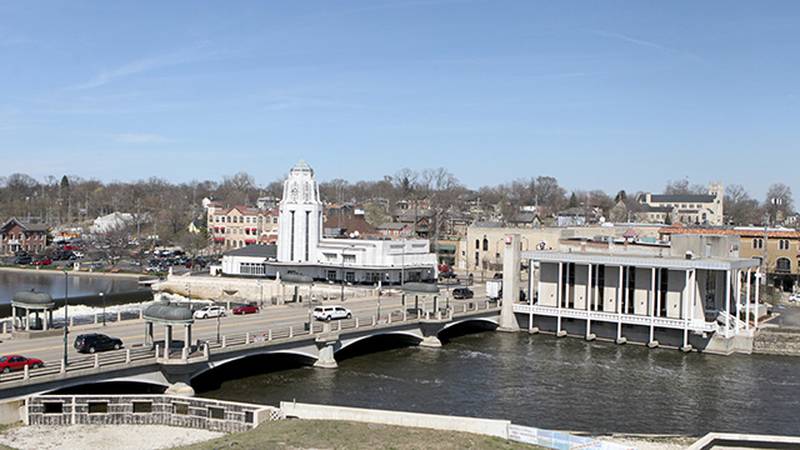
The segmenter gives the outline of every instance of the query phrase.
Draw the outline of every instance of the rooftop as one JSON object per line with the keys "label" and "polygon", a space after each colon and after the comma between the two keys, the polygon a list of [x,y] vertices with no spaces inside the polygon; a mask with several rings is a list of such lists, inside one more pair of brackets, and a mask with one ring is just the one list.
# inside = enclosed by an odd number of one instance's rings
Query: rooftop
{"label": "rooftop", "polygon": [[560,262],[586,264],[595,264],[613,266],[633,266],[645,268],[665,268],[677,270],[695,269],[718,270],[757,268],[760,264],[758,260],[746,258],[706,258],[696,257],[689,259],[684,257],[635,255],[611,252],[610,253],[584,252],[542,251],[521,252],[524,258],[547,262]]}
{"label": "rooftop", "polygon": [[712,203],[717,198],[713,195],[709,194],[653,194],[650,198],[650,202],[663,203],[667,202],[688,203]]}
{"label": "rooftop", "polygon": [[259,257],[264,258],[277,258],[277,245],[250,245],[248,246],[226,252],[223,256]]}

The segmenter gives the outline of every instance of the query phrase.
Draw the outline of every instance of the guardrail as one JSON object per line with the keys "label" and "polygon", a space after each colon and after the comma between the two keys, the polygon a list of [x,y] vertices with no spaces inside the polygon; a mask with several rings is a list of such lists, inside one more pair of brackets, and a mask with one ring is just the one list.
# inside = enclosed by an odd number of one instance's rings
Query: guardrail
{"label": "guardrail", "polygon": [[[664,328],[678,329],[682,329],[687,326],[686,320],[682,319],[613,313],[609,312],[580,310],[565,308],[560,308],[546,306],[522,304],[515,304],[513,308],[515,313],[520,313],[540,315],[551,317],[555,317],[560,316],[566,318],[570,318],[608,322],[614,323],[621,322],[624,324],[648,326],[653,325]],[[714,323],[696,321],[688,323],[688,329],[695,331],[713,332],[717,330],[717,325]]]}
{"label": "guardrail", "polygon": [[187,364],[208,360],[212,352],[238,350],[243,347],[255,345],[267,346],[277,342],[288,342],[292,340],[299,340],[325,333],[326,331],[337,332],[365,329],[378,329],[391,327],[401,323],[413,323],[425,320],[448,320],[498,308],[486,299],[451,305],[450,309],[423,312],[419,310],[409,312],[412,308],[401,310],[392,310],[380,315],[358,315],[347,319],[328,322],[310,321],[303,321],[280,327],[272,327],[239,334],[228,334],[220,336],[220,342],[205,340],[190,348],[175,348],[165,349],[157,344],[153,349],[138,345],[126,349],[70,358],[69,365],[65,365],[62,360],[46,360],[43,367],[33,369],[26,365],[22,371],[7,373],[0,373],[0,386],[12,382],[29,382],[49,376],[60,376],[65,377],[75,373],[106,368],[120,368],[148,363],[180,363]]}

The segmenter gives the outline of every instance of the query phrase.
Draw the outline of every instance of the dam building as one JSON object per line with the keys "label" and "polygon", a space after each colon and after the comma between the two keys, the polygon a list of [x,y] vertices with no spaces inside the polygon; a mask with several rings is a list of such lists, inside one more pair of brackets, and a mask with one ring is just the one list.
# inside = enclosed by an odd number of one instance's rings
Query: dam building
{"label": "dam building", "polygon": [[305,161],[301,161],[291,169],[283,187],[283,195],[279,205],[277,255],[264,248],[262,252],[257,246],[245,252],[233,252],[223,257],[222,269],[224,274],[263,277],[276,277],[288,274],[297,274],[331,282],[366,283],[385,283],[392,284],[409,281],[427,281],[436,279],[436,255],[430,251],[429,241],[421,239],[394,240],[352,236],[348,238],[323,238],[323,207],[313,169]]}
{"label": "dam building", "polygon": [[761,276],[757,259],[738,258],[738,245],[724,239],[703,239],[703,243],[687,235],[686,239],[678,238],[664,255],[619,254],[614,252],[560,251],[541,251],[521,252],[521,258],[527,262],[529,273],[526,302],[514,304],[513,310],[520,324],[532,331],[550,332],[559,336],[571,335],[583,337],[589,340],[600,338],[622,343],[635,342],[655,347],[662,345],[680,348],[687,352],[694,349],[725,354],[748,351],[759,319],[767,311],[759,302]]}

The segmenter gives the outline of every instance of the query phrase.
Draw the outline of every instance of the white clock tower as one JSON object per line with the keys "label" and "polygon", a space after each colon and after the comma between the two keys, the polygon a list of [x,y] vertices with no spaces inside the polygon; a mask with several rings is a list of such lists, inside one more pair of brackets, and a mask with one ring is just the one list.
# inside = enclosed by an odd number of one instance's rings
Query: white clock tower
{"label": "white clock tower", "polygon": [[284,183],[283,196],[279,205],[278,250],[277,257],[279,262],[316,263],[317,259],[316,251],[322,234],[322,205],[317,184],[314,178],[314,171],[306,162],[301,160],[291,169],[288,177]]}

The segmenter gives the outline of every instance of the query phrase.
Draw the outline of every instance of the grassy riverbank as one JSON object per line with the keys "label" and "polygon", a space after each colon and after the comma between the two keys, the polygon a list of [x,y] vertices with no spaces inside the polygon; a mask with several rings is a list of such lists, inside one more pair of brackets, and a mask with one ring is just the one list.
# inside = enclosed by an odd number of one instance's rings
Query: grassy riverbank
{"label": "grassy riverbank", "polygon": [[320,449],[395,449],[400,450],[423,449],[440,449],[444,450],[477,449],[502,450],[508,449],[531,450],[539,447],[509,442],[502,439],[474,434],[351,422],[310,420],[286,420],[275,422],[268,422],[249,432],[231,434],[214,440],[179,448],[185,450],[242,449]]}

